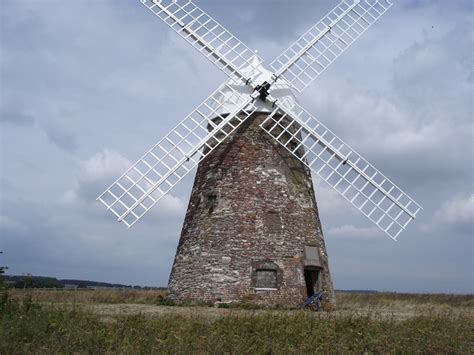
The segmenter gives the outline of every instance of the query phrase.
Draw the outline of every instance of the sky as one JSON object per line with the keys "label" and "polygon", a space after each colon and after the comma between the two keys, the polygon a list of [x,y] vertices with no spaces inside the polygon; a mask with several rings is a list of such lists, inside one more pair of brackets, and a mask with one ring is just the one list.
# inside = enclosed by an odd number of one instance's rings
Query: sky
{"label": "sky", "polygon": [[[9,266],[8,272],[153,286],[166,286],[194,178],[189,176],[129,231],[95,200],[122,172],[180,121],[227,77],[135,0],[1,0],[0,5],[0,245],[0,265]],[[373,289],[382,291],[464,293],[474,293],[474,152],[473,143],[474,59],[474,3],[470,0],[400,0],[336,62],[298,97],[300,103],[423,206],[424,210],[395,243],[322,181],[313,176],[335,289]],[[242,1],[194,0],[201,7],[252,49],[257,49],[267,65],[339,2],[332,0],[276,0]]]}

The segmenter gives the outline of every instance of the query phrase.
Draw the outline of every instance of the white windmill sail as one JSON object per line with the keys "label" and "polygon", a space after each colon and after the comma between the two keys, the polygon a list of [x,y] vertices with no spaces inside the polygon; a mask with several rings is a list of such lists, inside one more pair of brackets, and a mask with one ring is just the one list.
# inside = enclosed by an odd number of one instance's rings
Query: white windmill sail
{"label": "white windmill sail", "polygon": [[394,240],[422,208],[417,203],[298,104],[291,89],[302,91],[392,6],[391,0],[344,0],[306,33],[272,63],[273,73],[263,68],[261,59],[217,22],[189,0],[140,0],[145,6],[230,77],[229,81],[223,84],[171,132],[149,151],[98,198],[122,222],[130,228],[193,168],[244,121],[257,111],[270,113],[260,127],[315,172]]}
{"label": "white windmill sail", "polygon": [[346,50],[394,4],[388,0],[356,0],[352,1],[344,0],[331,11],[320,21],[305,33],[293,44],[270,64],[277,78],[283,78],[298,92],[302,91],[323,72]]}
{"label": "white windmill sail", "polygon": [[252,78],[245,75],[243,69],[252,65],[252,59],[257,55],[209,15],[189,0],[141,0],[142,4],[157,16],[220,69],[232,78],[236,79],[240,79],[245,82],[250,82]]}
{"label": "white windmill sail", "polygon": [[204,158],[249,117],[256,109],[252,102],[252,97],[234,92],[232,96],[233,112],[222,114],[218,112],[224,103],[218,101],[224,91],[234,90],[225,83],[201,104],[169,133],[147,152],[105,191],[98,197],[99,201],[129,228],[142,217],[160,200]]}
{"label": "white windmill sail", "polygon": [[416,216],[422,208],[416,202],[320,122],[295,102],[291,107],[277,102],[274,110],[261,125],[261,128],[319,176],[395,241],[398,236]]}

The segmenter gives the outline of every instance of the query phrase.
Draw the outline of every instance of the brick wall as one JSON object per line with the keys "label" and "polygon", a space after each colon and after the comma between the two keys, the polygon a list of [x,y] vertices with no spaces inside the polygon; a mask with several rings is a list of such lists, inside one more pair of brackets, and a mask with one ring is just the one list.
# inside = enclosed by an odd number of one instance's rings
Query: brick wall
{"label": "brick wall", "polygon": [[[258,113],[245,122],[233,136],[214,150],[198,167],[190,200],[169,282],[170,297],[178,301],[199,302],[251,300],[262,302],[292,305],[300,304],[307,296],[303,269],[305,264],[304,245],[316,246],[320,249],[321,277],[321,287],[326,292],[328,305],[333,304],[334,294],[328,266],[328,261],[309,170],[263,131],[259,127],[266,114]],[[256,290],[256,270],[266,264],[274,266],[277,273],[277,290]]]}

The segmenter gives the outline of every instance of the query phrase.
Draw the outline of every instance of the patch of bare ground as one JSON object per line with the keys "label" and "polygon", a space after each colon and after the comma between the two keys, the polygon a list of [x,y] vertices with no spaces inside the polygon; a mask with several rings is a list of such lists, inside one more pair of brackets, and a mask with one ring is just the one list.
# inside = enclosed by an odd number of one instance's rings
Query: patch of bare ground
{"label": "patch of bare ground", "polygon": [[[156,290],[51,290],[12,290],[11,294],[12,298],[20,300],[29,296],[33,301],[45,304],[52,304],[59,307],[68,309],[75,308],[88,311],[99,316],[102,320],[111,320],[117,317],[139,315],[149,318],[172,315],[209,318],[210,320],[229,315],[244,316],[259,314],[290,314],[301,311],[296,309],[284,309],[280,308],[272,309],[248,307],[246,304],[241,305],[231,304],[229,308],[223,308],[204,306],[168,306],[162,305],[166,295],[166,291]],[[337,309],[329,313],[323,312],[313,313],[318,317],[368,317],[376,319],[404,320],[415,317],[448,316],[457,317],[461,316],[474,319],[474,295],[419,294],[383,293],[367,293],[337,292]],[[302,311],[309,313],[313,311]]]}
{"label": "patch of bare ground", "polygon": [[[430,317],[439,316],[450,316],[457,317],[461,316],[474,318],[472,309],[446,307],[441,307],[400,305],[393,307],[381,308],[377,307],[363,308],[357,308],[342,310],[337,310],[333,312],[315,312],[307,310],[287,309],[249,309],[229,308],[231,309],[201,306],[194,306],[190,307],[184,306],[168,306],[137,304],[75,304],[78,309],[85,310],[97,315],[102,319],[107,320],[123,316],[140,315],[150,318],[172,315],[195,317],[209,318],[210,320],[229,315],[238,316],[243,316],[267,314],[269,315],[282,314],[292,314],[298,312],[303,312],[320,317],[344,317],[348,316],[359,317],[369,317],[375,319],[405,320],[411,318],[422,316]],[[70,304],[57,304],[69,309],[74,306]]]}

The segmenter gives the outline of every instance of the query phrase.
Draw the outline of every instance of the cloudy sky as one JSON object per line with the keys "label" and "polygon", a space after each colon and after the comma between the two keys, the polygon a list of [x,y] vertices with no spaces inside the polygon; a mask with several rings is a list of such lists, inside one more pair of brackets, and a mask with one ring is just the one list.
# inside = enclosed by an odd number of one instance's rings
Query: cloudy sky
{"label": "cloudy sky", "polygon": [[[225,80],[225,76],[135,0],[1,0],[0,5],[1,27],[0,76],[0,250],[4,250],[0,264],[9,266],[9,272],[156,286],[166,286],[192,184],[192,175],[131,230],[118,223],[94,200],[111,182]],[[473,94],[474,10],[473,0],[399,0],[387,14],[300,96],[300,103],[425,207],[423,213],[394,243],[351,206],[314,177],[317,197],[336,289],[370,289],[419,292],[474,292]],[[250,47],[255,48],[268,64],[339,1],[281,0],[195,1]]]}

